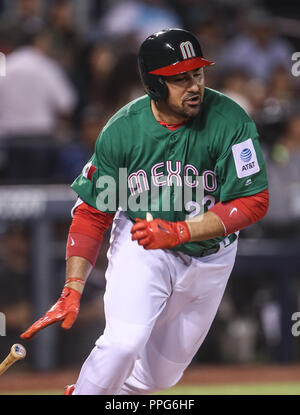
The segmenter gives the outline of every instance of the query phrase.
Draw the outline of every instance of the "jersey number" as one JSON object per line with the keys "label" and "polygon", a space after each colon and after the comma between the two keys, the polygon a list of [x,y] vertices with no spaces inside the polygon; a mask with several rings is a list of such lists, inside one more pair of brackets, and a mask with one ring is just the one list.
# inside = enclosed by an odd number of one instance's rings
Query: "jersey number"
{"label": "jersey number", "polygon": [[208,210],[212,208],[215,204],[215,197],[213,196],[208,195],[203,198],[202,202],[202,206],[197,202],[191,201],[186,203],[185,205],[185,209],[188,213],[189,211],[188,218],[189,219],[190,219],[198,215],[204,211],[204,207],[206,206]]}

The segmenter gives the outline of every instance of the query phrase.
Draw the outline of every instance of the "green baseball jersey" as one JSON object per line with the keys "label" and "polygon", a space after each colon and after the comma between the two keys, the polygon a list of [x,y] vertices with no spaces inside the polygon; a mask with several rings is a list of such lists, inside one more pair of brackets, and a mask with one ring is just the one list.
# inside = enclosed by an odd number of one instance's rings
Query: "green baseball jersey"
{"label": "green baseball jersey", "polygon": [[[259,143],[258,135],[255,124],[238,104],[218,91],[206,88],[201,111],[195,118],[173,131],[159,124],[152,113],[150,99],[147,95],[131,102],[118,111],[108,122],[101,132],[96,142],[94,154],[83,169],[82,174],[73,182],[72,187],[82,200],[100,211],[112,213],[121,208],[133,222],[137,217],[146,218],[146,212],[150,212],[154,218],[160,218],[171,221],[182,221],[205,212],[218,202],[256,194],[268,187],[265,165]],[[218,237],[205,241],[187,243],[174,248],[190,255],[196,255],[219,244],[224,238]]]}

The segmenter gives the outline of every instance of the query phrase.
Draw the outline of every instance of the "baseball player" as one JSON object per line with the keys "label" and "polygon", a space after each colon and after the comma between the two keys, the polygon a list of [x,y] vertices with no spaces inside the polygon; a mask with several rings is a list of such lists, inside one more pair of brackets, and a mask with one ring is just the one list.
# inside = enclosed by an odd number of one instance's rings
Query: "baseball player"
{"label": "baseball player", "polygon": [[79,311],[80,298],[86,281],[96,261],[103,233],[112,225],[104,299],[106,326],[83,365],[76,383],[68,387],[65,394],[83,395],[148,394],[169,388],[177,383],[204,340],[214,319],[235,261],[239,231],[262,218],[268,209],[268,186],[265,167],[254,123],[239,105],[221,93],[204,86],[204,67],[213,64],[204,58],[198,41],[190,32],[179,29],[167,29],[151,35],[141,44],[138,60],[141,77],[147,94],[127,104],[111,118],[98,137],[94,154],[72,186],[79,197],[74,209],[66,250],[66,282],[60,298],[43,317],[20,336],[28,340],[41,329],[60,320],[64,329],[71,327]]}

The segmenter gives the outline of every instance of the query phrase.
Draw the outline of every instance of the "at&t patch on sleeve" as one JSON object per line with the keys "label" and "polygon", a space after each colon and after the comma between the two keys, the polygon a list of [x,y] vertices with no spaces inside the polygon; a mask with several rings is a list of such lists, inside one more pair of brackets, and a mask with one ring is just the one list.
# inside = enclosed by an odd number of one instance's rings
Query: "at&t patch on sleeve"
{"label": "at&t patch on sleeve", "polygon": [[260,166],[259,168],[257,157],[251,137],[249,139],[243,142],[233,145],[232,148],[233,155],[238,178],[243,178],[254,174],[260,171]]}

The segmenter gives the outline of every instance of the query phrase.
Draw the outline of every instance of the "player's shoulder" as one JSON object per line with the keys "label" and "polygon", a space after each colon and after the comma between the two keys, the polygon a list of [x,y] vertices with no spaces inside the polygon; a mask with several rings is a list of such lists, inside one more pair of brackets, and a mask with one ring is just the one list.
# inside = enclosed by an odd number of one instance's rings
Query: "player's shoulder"
{"label": "player's shoulder", "polygon": [[218,121],[227,125],[229,124],[232,126],[238,126],[244,123],[253,123],[253,121],[243,108],[235,101],[223,93],[219,91],[209,88],[205,88],[205,107],[209,116],[211,117],[214,122]]}
{"label": "player's shoulder", "polygon": [[134,140],[135,135],[136,125],[143,124],[143,120],[137,120],[136,117],[142,115],[147,107],[149,107],[149,96],[143,96],[130,102],[121,108],[109,119],[97,138],[96,145],[96,149],[99,148],[107,147],[111,148],[113,146],[119,149],[119,150],[128,148],[131,141]]}
{"label": "player's shoulder", "polygon": [[103,130],[114,128],[119,128],[122,124],[129,125],[133,121],[135,117],[141,114],[146,110],[149,105],[149,98],[146,94],[132,101],[125,105],[116,112],[108,121],[106,125]]}

